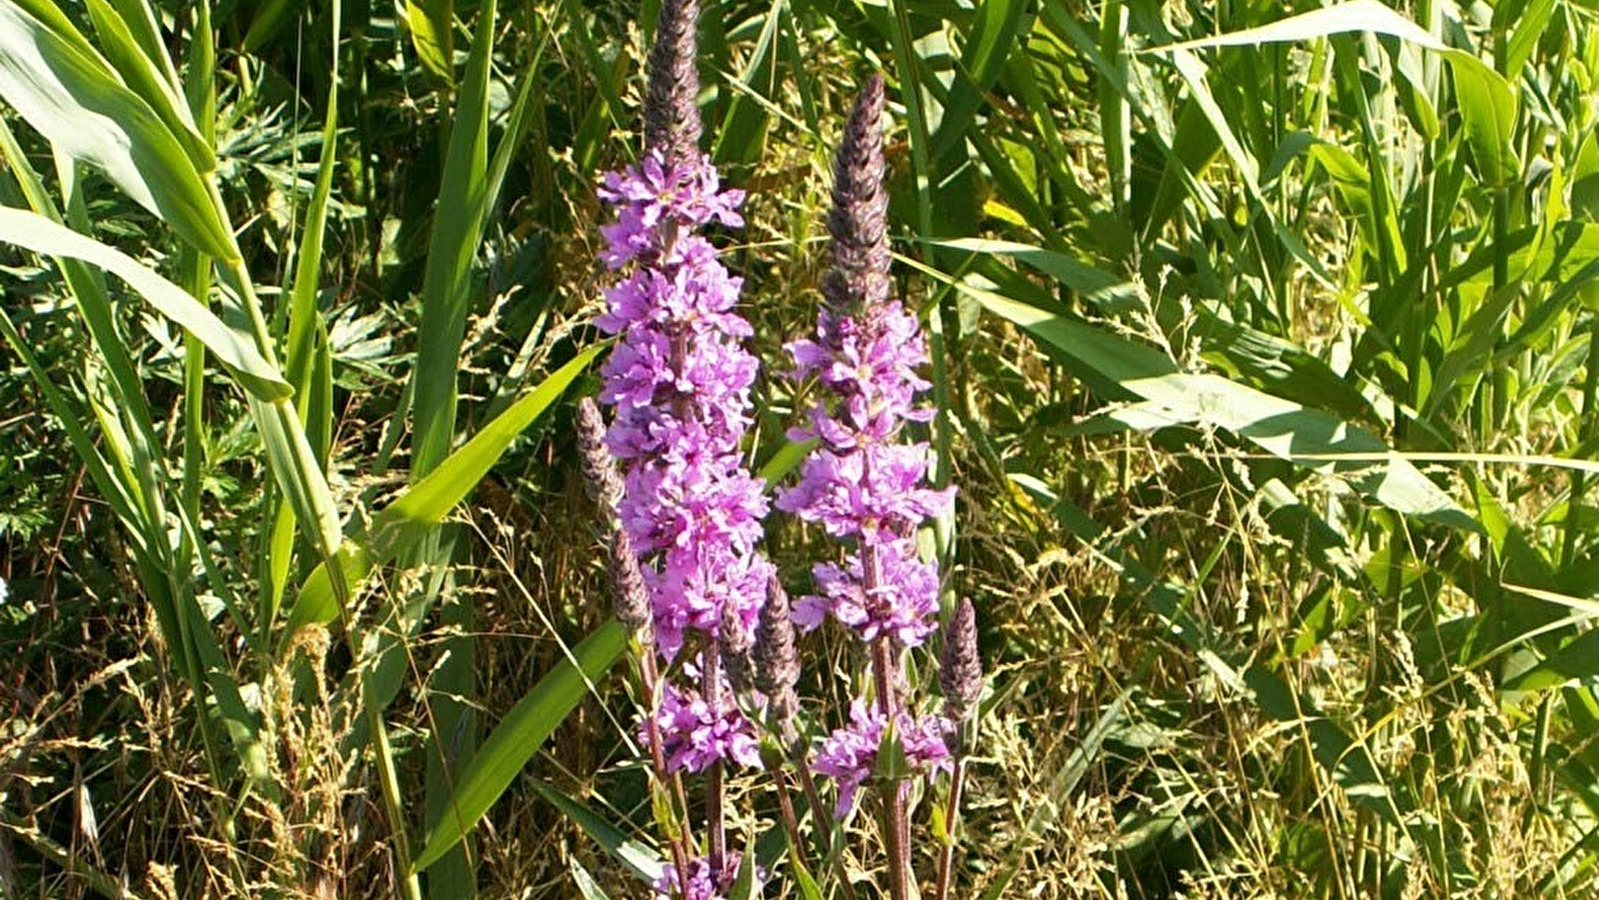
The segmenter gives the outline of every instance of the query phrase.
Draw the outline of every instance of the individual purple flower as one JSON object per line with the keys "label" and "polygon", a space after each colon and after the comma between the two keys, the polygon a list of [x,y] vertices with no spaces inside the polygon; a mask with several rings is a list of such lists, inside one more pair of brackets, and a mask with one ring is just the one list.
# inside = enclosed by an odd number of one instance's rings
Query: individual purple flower
{"label": "individual purple flower", "polygon": [[[839,792],[834,817],[842,820],[853,810],[858,789],[876,771],[878,754],[883,744],[888,718],[882,711],[857,699],[852,705],[850,722],[823,739],[814,762],[815,771],[833,778],[837,783]],[[943,736],[947,723],[937,715],[917,716],[902,712],[895,717],[896,733],[909,768],[918,773],[950,770],[951,761]]]}

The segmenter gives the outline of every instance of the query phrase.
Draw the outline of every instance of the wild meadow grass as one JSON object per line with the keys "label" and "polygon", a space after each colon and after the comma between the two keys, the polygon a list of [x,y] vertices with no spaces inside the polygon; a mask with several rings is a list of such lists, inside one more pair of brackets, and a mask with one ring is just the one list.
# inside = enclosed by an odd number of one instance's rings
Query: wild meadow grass
{"label": "wild meadow grass", "polygon": [[[745,191],[742,229],[712,228],[761,364],[742,461],[774,485],[794,485],[810,448],[789,438],[816,400],[782,347],[816,327],[834,154],[860,86],[883,75],[893,295],[917,313],[928,349],[930,485],[958,489],[953,509],[920,529],[922,557],[939,563],[941,619],[971,600],[987,684],[975,710],[958,820],[942,772],[912,793],[908,889],[882,850],[893,843],[870,803],[839,832],[797,791],[797,838],[767,777],[730,771],[722,785],[727,846],[768,870],[761,897],[931,896],[947,851],[952,898],[1586,897],[1599,888],[1598,610],[1599,43],[1593,3],[1133,2],[705,0],[696,55],[703,142],[725,185]],[[654,701],[628,673],[630,635],[612,619],[599,509],[585,495],[574,416],[615,344],[594,322],[605,309],[597,177],[642,159],[645,61],[661,3],[262,3],[0,0],[0,898],[644,897],[673,850],[637,716]],[[825,626],[800,640],[807,747],[843,723],[869,666],[848,632]],[[838,549],[820,527],[773,516],[761,546],[796,599],[812,592],[811,564]],[[938,639],[910,654],[906,683],[937,697]],[[902,737],[893,735],[868,790],[905,775]],[[697,775],[683,782],[696,811],[708,787]]]}

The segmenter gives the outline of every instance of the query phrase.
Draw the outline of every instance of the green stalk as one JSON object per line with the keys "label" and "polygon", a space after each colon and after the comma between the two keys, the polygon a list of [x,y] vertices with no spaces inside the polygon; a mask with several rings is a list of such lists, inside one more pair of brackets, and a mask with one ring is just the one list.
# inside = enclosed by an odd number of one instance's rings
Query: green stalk
{"label": "green stalk", "polygon": [[[1599,316],[1593,316],[1589,323],[1589,348],[1583,390],[1582,418],[1577,444],[1581,447],[1594,437],[1599,421],[1595,408],[1596,393],[1599,393]],[[1580,532],[1581,505],[1586,489],[1586,473],[1581,470],[1574,470],[1571,476],[1561,556],[1562,566],[1570,566],[1575,560],[1577,538]]]}
{"label": "green stalk", "polygon": [[[275,472],[327,571],[346,639],[359,666],[361,645],[349,616],[352,594],[337,556],[343,538],[340,523],[323,473],[309,464],[311,455],[300,418],[290,400],[267,403],[252,399],[251,406],[255,419],[263,425],[263,436],[283,436],[291,446],[278,449],[291,451],[293,470]],[[397,872],[401,874],[401,886],[405,900],[423,900],[418,876],[412,872],[410,840],[403,813],[399,779],[381,712],[365,699],[370,695],[369,672],[363,668],[357,680],[362,694],[356,702],[360,705],[374,742],[380,787],[394,845]],[[223,263],[223,272],[233,283],[251,326],[258,350],[274,368],[279,364],[254,286],[235,241],[231,258]],[[231,221],[215,180],[207,182],[220,221]]]}

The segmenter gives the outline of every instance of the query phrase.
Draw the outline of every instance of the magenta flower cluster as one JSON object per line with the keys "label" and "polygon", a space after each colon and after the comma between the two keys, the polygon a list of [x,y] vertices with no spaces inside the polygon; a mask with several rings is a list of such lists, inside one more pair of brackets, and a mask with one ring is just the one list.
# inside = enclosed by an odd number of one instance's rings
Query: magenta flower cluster
{"label": "magenta flower cluster", "polygon": [[759,746],[748,721],[733,703],[712,704],[698,689],[668,683],[663,686],[661,702],[655,715],[662,736],[664,753],[669,770],[703,771],[719,760],[730,760],[751,768],[760,768]]}
{"label": "magenta flower cluster", "polygon": [[[823,739],[814,768],[817,772],[834,778],[839,788],[835,817],[842,819],[853,809],[858,788],[876,770],[878,754],[887,728],[888,715],[858,699],[852,705],[850,722]],[[932,716],[915,717],[904,711],[895,716],[896,732],[909,767],[925,771],[950,769],[950,759],[944,736],[945,724],[942,719]]]}
{"label": "magenta flower cluster", "polygon": [[[599,196],[616,209],[616,222],[603,228],[605,264],[625,274],[606,293],[608,305],[598,327],[621,338],[604,367],[601,401],[615,408],[605,443],[623,467],[625,491],[618,513],[641,561],[652,615],[654,643],[665,660],[675,659],[690,633],[713,647],[725,620],[752,633],[772,567],[756,550],[768,506],[761,481],[749,475],[740,455],[740,442],[749,425],[749,392],[759,364],[739,343],[752,329],[734,310],[741,284],[719,261],[715,247],[696,230],[710,223],[739,227],[742,191],[721,189],[714,165],[704,156],[674,163],[653,149],[638,164],[608,175]],[[672,770],[701,771],[718,761],[756,762],[751,726],[737,710],[721,674],[716,685],[667,689],[657,715]],[[698,668],[683,667],[692,678]]]}
{"label": "magenta flower cluster", "polygon": [[[730,884],[738,874],[743,860],[742,854],[735,852],[729,854],[724,864],[725,872],[713,873],[709,860],[703,857],[696,858],[689,865],[688,894],[684,900],[717,900],[723,896],[723,885]],[[667,863],[652,885],[657,897],[668,898],[676,895],[679,882],[674,863]],[[765,882],[767,873],[764,867],[756,867],[752,896],[759,896],[760,887]]]}

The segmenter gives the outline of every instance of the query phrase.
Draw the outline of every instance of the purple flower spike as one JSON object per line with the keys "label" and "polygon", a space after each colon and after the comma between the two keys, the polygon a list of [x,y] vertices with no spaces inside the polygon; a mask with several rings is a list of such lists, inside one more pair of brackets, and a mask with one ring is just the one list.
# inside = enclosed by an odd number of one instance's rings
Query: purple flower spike
{"label": "purple flower spike", "polygon": [[[657,650],[669,662],[698,634],[700,648],[716,647],[723,627],[741,628],[734,645],[750,642],[772,567],[756,550],[768,509],[763,482],[749,474],[742,460],[742,441],[750,422],[750,390],[760,366],[739,343],[753,331],[736,310],[742,280],[726,271],[713,245],[695,231],[709,224],[740,226],[741,191],[723,189],[711,160],[697,151],[698,119],[693,104],[692,21],[694,0],[665,0],[646,109],[648,150],[638,164],[605,176],[598,195],[615,209],[616,221],[602,228],[604,262],[620,276],[606,292],[607,308],[596,325],[619,339],[602,369],[601,401],[614,409],[604,444],[622,465],[625,490],[616,512],[640,562]],[[701,771],[720,759],[747,765],[759,762],[747,724],[731,702],[707,699],[731,697],[731,690],[669,686],[656,719],[672,770]]]}
{"label": "purple flower spike", "polygon": [[918,646],[936,626],[938,582],[936,566],[919,561],[912,538],[920,524],[949,510],[954,489],[935,490],[926,486],[930,457],[927,444],[899,442],[904,423],[928,421],[933,411],[918,404],[917,395],[931,386],[917,371],[929,361],[917,318],[889,296],[889,255],[887,241],[887,198],[882,187],[884,168],[880,122],[884,106],[883,80],[874,77],[862,92],[847,127],[835,167],[834,206],[828,220],[833,265],[822,281],[824,302],[814,335],[786,345],[796,365],[794,378],[813,378],[821,397],[793,438],[816,438],[818,446],[804,463],[798,483],[778,492],[777,507],[857,545],[842,564],[821,564],[814,568],[818,592],[794,605],[795,622],[808,630],[829,614],[868,642],[887,637],[899,647]]}

